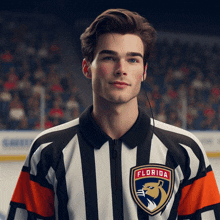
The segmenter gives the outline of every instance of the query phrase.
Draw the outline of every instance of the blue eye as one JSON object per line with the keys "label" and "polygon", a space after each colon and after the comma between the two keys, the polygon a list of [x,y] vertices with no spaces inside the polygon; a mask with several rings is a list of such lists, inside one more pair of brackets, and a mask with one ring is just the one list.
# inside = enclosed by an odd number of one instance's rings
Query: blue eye
{"label": "blue eye", "polygon": [[136,59],[132,58],[133,59],[129,59],[129,62],[133,63],[137,63],[138,61]]}

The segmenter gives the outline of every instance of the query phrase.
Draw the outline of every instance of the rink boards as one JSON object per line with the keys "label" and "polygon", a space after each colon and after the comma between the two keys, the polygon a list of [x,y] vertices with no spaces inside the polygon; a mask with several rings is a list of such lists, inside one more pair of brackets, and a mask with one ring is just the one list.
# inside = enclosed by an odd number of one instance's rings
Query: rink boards
{"label": "rink boards", "polygon": [[[0,161],[23,161],[28,153],[32,142],[40,132],[41,131],[0,131]],[[201,142],[204,147],[206,152],[209,157],[220,157],[220,131],[192,131],[192,132]]]}

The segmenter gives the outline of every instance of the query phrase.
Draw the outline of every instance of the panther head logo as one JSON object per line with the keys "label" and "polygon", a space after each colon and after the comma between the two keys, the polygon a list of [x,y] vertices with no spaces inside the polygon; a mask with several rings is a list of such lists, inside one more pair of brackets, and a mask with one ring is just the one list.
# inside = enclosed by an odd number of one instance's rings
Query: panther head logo
{"label": "panther head logo", "polygon": [[160,180],[157,182],[151,182],[145,183],[142,189],[144,193],[148,203],[148,209],[152,210],[156,208],[156,207],[160,207],[166,201],[167,195],[165,191],[162,186],[163,186],[164,181]]}
{"label": "panther head logo", "polygon": [[158,164],[145,164],[147,165],[136,166],[131,169],[130,177],[130,181],[131,193],[133,198],[137,205],[151,216],[155,215],[163,210],[170,200],[173,192],[174,184],[174,169]]}

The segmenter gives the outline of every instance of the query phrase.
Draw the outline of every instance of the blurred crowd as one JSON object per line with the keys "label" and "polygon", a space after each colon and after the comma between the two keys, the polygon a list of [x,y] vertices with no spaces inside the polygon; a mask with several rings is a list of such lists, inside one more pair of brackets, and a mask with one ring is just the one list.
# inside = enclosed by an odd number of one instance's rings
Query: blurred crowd
{"label": "blurred crowd", "polygon": [[155,47],[149,63],[147,80],[143,86],[143,91],[140,95],[139,99],[141,104],[148,109],[151,108],[154,118],[176,126],[185,128],[189,130],[220,130],[220,48],[217,44],[211,45],[199,43],[183,42],[177,39],[171,42],[165,38],[162,40],[158,41]]}
{"label": "blurred crowd", "polygon": [[0,129],[9,129],[11,130],[18,129],[22,130],[41,129],[40,108],[41,95],[45,93],[45,107],[44,128],[48,128],[58,124],[63,123],[77,117],[80,112],[80,108],[79,89],[75,86],[73,78],[70,73],[65,73],[65,69],[61,66],[62,55],[62,51],[59,44],[59,33],[57,33],[57,24],[44,19],[37,19],[36,17],[24,16],[19,16],[15,19],[10,14],[0,17]]}
{"label": "blurred crowd", "polygon": [[[41,129],[40,106],[42,92],[45,93],[46,105],[45,107],[44,128],[48,128],[65,122],[75,118],[83,111],[82,102],[80,98],[80,91],[74,83],[73,73],[65,73],[65,67],[62,66],[62,49],[59,43],[59,33],[57,33],[56,22],[45,22],[41,19],[26,17],[14,18],[9,14],[4,16],[0,17],[0,129],[14,130],[15,129],[26,130]],[[220,130],[220,49],[219,45],[206,45],[199,43],[183,42],[176,40],[171,42],[164,38],[157,41],[148,64],[148,73],[147,80],[143,83],[141,92],[138,99],[141,106],[153,113],[154,118],[179,127],[183,127],[189,130]]]}

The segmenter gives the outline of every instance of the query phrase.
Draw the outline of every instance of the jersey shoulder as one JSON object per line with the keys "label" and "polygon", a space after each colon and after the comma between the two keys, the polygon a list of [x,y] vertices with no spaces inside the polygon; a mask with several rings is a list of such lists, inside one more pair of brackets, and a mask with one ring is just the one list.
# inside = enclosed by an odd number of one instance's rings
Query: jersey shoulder
{"label": "jersey shoulder", "polygon": [[201,147],[202,145],[199,139],[192,133],[191,132],[179,127],[168,124],[154,119],[151,119],[151,125],[156,128],[154,129],[159,129],[163,132],[169,133],[173,135],[173,136],[177,135],[175,136],[182,136],[193,140],[194,141]]}
{"label": "jersey shoulder", "polygon": [[194,134],[189,131],[160,121],[151,119],[151,126],[153,127],[154,133],[169,149],[176,153],[178,152],[182,155],[183,151],[181,150],[184,149],[189,155],[193,154],[197,156],[196,157],[200,159],[203,158],[206,167],[210,165],[209,161],[206,155],[206,152],[201,142]]}
{"label": "jersey shoulder", "polygon": [[53,147],[60,148],[61,151],[75,135],[78,131],[79,120],[78,118],[63,124],[55,126],[51,128],[47,129],[39,134],[37,136],[34,140],[31,147],[31,152],[29,153],[33,154],[40,146],[47,146],[52,145]]}
{"label": "jersey shoulder", "polygon": [[68,122],[61,124],[45,130],[43,131],[38,135],[37,136],[35,139],[35,140],[40,138],[41,137],[45,135],[50,134],[52,135],[54,132],[59,132],[59,131],[61,132],[70,128],[74,128],[74,127],[78,126],[79,122],[79,118],[72,120]]}

